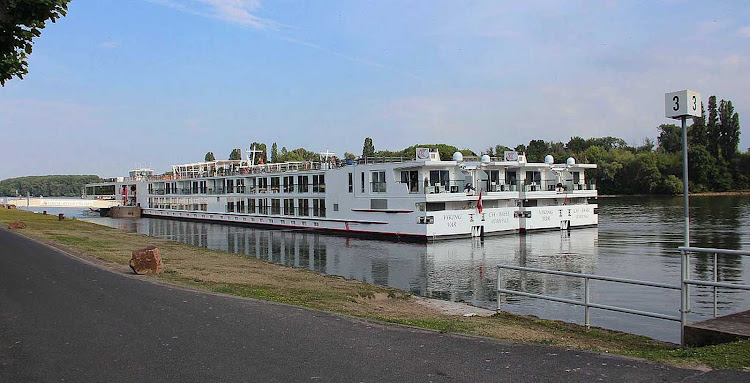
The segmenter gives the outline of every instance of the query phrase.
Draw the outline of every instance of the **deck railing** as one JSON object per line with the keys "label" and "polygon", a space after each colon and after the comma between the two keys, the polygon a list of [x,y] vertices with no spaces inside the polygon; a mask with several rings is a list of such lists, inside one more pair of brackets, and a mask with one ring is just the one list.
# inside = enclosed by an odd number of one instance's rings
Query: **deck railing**
{"label": "deck railing", "polygon": [[[578,191],[589,190],[596,190],[596,186],[595,182],[591,181],[577,183],[552,181],[546,180],[540,181],[494,182],[486,180],[481,180],[478,184],[477,188],[481,188],[485,193],[506,192],[517,192],[520,190],[526,193],[535,192],[554,192],[561,194],[574,193]],[[462,193],[467,192],[477,194],[479,190],[468,189],[464,180],[458,180],[452,179],[443,181],[434,184],[430,182],[422,187],[421,190],[411,191],[411,193],[423,193],[427,194],[450,193]]]}

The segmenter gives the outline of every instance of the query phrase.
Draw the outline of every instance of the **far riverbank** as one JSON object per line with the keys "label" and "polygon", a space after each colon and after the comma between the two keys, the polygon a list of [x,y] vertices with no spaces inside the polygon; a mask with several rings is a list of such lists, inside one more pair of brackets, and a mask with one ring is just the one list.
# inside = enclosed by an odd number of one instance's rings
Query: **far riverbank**
{"label": "far riverbank", "polygon": [[[712,192],[690,193],[689,196],[692,197],[699,197],[722,196],[750,196],[750,190],[742,190],[740,191]],[[598,195],[598,198],[606,198],[629,197],[669,197],[670,195],[658,194],[617,194],[613,195]],[[684,194],[677,194],[675,195],[671,195],[672,197],[682,197]]]}

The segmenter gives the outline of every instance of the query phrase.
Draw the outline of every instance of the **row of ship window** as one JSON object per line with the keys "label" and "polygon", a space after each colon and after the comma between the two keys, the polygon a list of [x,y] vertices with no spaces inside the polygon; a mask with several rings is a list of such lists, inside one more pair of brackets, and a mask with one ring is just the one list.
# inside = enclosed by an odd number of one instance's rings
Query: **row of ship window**
{"label": "row of ship window", "polygon": [[[233,199],[231,198],[226,201],[224,212],[231,213],[238,213],[276,215],[299,216],[326,217],[326,204],[325,199],[312,199],[312,204],[310,204],[310,199],[294,199],[290,198],[280,199],[267,199],[263,198],[259,199]],[[179,210],[207,211],[207,203],[184,203],[188,201],[167,201],[163,198],[155,199],[149,197],[148,202],[149,208]]]}
{"label": "row of ship window", "polygon": [[239,213],[280,215],[326,217],[326,208],[325,199],[312,199],[312,207],[310,204],[310,199],[295,199],[291,198],[277,199],[273,198],[271,199],[257,199],[257,204],[255,199],[239,199],[234,201],[230,199],[226,203],[225,211]]}
{"label": "row of ship window", "polygon": [[[198,194],[236,194],[277,193],[281,192],[290,193],[296,192],[301,193],[326,193],[325,174],[297,176],[295,184],[295,176],[273,177],[243,178],[214,180],[213,185],[209,185],[208,181],[193,181],[177,182],[168,182],[160,184],[149,183],[148,188],[148,194],[165,195],[179,194],[183,195]],[[244,184],[247,179],[248,185]]]}

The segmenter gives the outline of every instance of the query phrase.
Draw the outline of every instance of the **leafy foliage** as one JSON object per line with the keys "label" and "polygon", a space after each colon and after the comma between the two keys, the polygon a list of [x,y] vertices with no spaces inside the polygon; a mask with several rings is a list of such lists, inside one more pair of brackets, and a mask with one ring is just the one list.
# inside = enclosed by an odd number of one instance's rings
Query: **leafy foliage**
{"label": "leafy foliage", "polygon": [[657,139],[659,144],[658,151],[665,153],[674,153],[681,152],[682,148],[682,128],[672,124],[663,124],[658,127],[659,135]]}
{"label": "leafy foliage", "polygon": [[315,152],[309,151],[303,148],[299,148],[289,151],[288,151],[286,147],[282,147],[282,149],[278,156],[278,162],[287,162],[310,161],[314,161],[318,159],[318,156]]}
{"label": "leafy foliage", "polygon": [[28,65],[27,58],[32,53],[33,45],[33,39],[40,36],[47,20],[54,22],[67,14],[67,6],[70,0],[0,0],[0,85],[4,86],[6,82],[14,77],[23,78],[28,72]]}
{"label": "leafy foliage", "polygon": [[363,148],[362,157],[371,157],[375,155],[375,150],[372,138],[368,137],[364,140]]}
{"label": "leafy foliage", "polygon": [[256,153],[255,156],[254,164],[260,164],[262,158],[264,162],[267,162],[268,157],[267,156],[267,147],[265,143],[264,143],[255,142],[251,143],[250,148],[254,148],[256,150],[260,153]]}
{"label": "leafy foliage", "polygon": [[416,158],[416,147],[424,148],[437,149],[440,155],[440,159],[444,161],[448,161],[452,159],[453,153],[458,151],[465,155],[472,156],[476,155],[473,151],[466,149],[460,150],[455,146],[444,144],[420,144],[411,146],[400,151],[394,151],[382,150],[375,153],[375,157],[410,158]]}
{"label": "leafy foliage", "polygon": [[99,181],[101,177],[94,175],[48,175],[46,176],[29,176],[25,177],[11,178],[0,181],[0,196],[26,196],[28,194],[32,196],[37,196],[41,195],[46,197],[67,196],[71,197],[76,196],[80,196],[86,183],[91,183]]}
{"label": "leafy foliage", "polygon": [[271,151],[270,162],[274,163],[279,162],[279,154],[277,144],[275,141],[272,145]]}
{"label": "leafy foliage", "polygon": [[242,154],[241,149],[237,148],[235,149],[233,149],[229,156],[228,160],[241,160],[242,158]]}
{"label": "leafy foliage", "polygon": [[204,159],[208,162],[211,161],[215,161],[215,157],[213,152],[207,152]]}

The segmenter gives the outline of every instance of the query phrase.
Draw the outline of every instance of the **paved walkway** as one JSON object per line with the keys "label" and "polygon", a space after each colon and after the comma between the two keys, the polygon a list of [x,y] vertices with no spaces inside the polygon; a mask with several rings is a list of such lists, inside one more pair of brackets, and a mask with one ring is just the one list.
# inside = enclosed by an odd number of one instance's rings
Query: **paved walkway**
{"label": "paved walkway", "polygon": [[750,381],[750,374],[718,371],[708,373],[674,368],[615,357],[538,345],[521,344],[375,324],[349,317],[267,302],[201,293],[147,282],[141,277],[118,274],[89,264],[0,228],[0,382],[64,381],[69,382],[460,382],[590,382],[599,380],[633,382],[682,381],[693,382]]}

